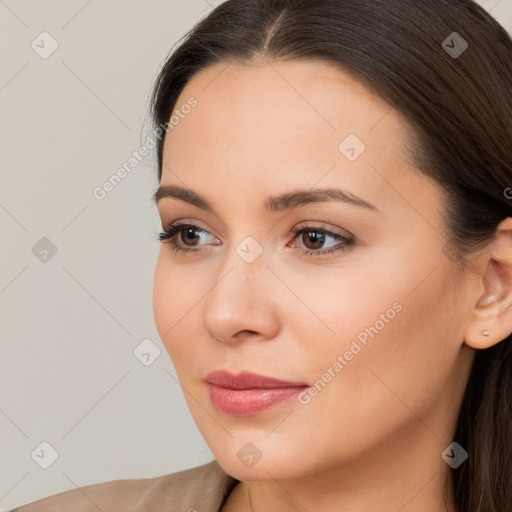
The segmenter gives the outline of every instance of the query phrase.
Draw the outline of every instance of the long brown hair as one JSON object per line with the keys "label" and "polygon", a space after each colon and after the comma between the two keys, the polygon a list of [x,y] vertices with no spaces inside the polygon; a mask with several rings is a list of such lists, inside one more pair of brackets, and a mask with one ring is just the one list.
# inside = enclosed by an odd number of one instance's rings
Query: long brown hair
{"label": "long brown hair", "polygon": [[[512,214],[512,195],[505,192],[512,186],[512,40],[503,28],[482,8],[472,0],[227,0],[199,22],[171,54],[158,75],[151,99],[152,122],[156,129],[168,122],[181,92],[193,75],[213,64],[232,61],[248,63],[257,56],[285,60],[315,59],[336,63],[407,117],[416,135],[413,157],[419,170],[435,179],[446,191],[445,218],[448,253],[464,268],[465,256],[492,241],[498,222]],[[477,351],[459,416],[454,440],[467,450],[469,457],[459,468],[452,470],[450,485],[453,489],[458,512],[512,512],[512,346],[510,337],[491,348]],[[164,137],[157,144],[158,177],[161,181]]]}

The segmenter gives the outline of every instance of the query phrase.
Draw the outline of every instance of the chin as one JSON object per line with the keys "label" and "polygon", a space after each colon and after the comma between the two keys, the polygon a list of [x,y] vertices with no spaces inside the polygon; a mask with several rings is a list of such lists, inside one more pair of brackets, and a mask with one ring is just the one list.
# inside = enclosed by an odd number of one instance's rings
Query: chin
{"label": "chin", "polygon": [[292,470],[289,462],[272,460],[272,458],[265,460],[261,459],[251,468],[248,467],[236,457],[215,457],[223,469],[233,477],[238,480],[243,481],[272,481],[277,480],[281,481],[294,479],[298,477],[297,471],[297,467]]}
{"label": "chin", "polygon": [[231,442],[229,448],[221,447],[214,447],[210,449],[218,462],[225,471],[235,478],[241,481],[255,481],[290,480],[298,478],[305,472],[305,468],[300,466],[300,454],[298,459],[291,456],[291,450],[284,448],[280,442],[280,448],[274,447],[270,441],[253,443],[244,440]]}

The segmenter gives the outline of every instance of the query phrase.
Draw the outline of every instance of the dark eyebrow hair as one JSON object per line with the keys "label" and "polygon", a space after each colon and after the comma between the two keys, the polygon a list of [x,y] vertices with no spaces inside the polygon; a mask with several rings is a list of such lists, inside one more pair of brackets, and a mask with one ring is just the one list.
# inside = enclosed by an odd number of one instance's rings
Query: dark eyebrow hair
{"label": "dark eyebrow hair", "polygon": [[[264,203],[265,209],[271,212],[278,212],[288,210],[311,203],[331,201],[339,201],[372,210],[379,211],[377,207],[361,198],[341,189],[329,188],[322,189],[301,190],[285,193],[278,196],[268,197]],[[214,213],[214,208],[208,201],[191,190],[175,185],[160,185],[152,197],[153,201],[157,204],[162,198],[174,198],[179,199],[209,212]]]}

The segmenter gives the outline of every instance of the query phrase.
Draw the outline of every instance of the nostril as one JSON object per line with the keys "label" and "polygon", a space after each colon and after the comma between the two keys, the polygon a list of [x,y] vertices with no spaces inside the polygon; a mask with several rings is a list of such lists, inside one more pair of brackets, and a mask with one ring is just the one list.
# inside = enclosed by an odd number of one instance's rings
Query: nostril
{"label": "nostril", "polygon": [[240,335],[244,333],[255,334],[257,334],[256,331],[248,330],[242,330],[244,331],[240,331],[237,335]]}

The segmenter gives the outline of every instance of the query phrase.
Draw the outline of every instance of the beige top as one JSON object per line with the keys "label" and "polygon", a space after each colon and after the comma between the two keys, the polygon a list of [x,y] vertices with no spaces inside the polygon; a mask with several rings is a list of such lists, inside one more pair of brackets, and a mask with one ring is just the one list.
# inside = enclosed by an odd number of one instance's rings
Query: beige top
{"label": "beige top", "polygon": [[231,492],[238,482],[221,468],[217,461],[213,461],[207,464],[178,472],[153,478],[116,480],[94,484],[56,494],[17,508],[9,512],[151,512],[220,512]]}

